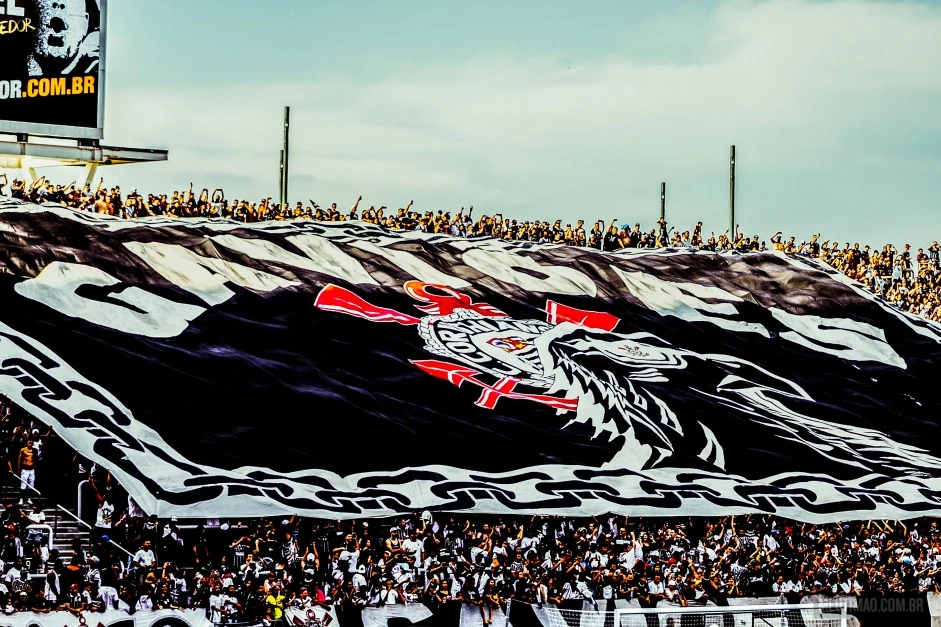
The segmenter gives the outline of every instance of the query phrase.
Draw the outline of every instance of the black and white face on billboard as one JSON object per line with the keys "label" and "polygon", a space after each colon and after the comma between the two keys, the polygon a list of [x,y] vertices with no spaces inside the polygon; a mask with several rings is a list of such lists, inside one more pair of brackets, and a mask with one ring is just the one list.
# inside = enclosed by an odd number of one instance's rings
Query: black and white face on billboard
{"label": "black and white face on billboard", "polygon": [[91,139],[101,139],[104,116],[104,58],[106,19],[106,0],[0,0],[0,49],[3,61],[0,67],[0,132]]}

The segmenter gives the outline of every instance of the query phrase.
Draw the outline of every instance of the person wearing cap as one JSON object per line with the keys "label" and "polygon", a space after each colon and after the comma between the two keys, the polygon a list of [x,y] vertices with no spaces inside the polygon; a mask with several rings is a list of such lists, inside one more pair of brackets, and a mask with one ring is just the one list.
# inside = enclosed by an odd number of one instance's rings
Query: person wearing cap
{"label": "person wearing cap", "polygon": [[366,569],[365,565],[359,565],[356,570],[351,579],[352,584],[355,590],[359,592],[366,589],[368,584],[365,574],[366,574]]}
{"label": "person wearing cap", "polygon": [[389,533],[389,537],[385,539],[385,550],[389,552],[394,557],[398,557],[403,551],[401,541],[399,537],[399,532],[397,528],[392,528]]}

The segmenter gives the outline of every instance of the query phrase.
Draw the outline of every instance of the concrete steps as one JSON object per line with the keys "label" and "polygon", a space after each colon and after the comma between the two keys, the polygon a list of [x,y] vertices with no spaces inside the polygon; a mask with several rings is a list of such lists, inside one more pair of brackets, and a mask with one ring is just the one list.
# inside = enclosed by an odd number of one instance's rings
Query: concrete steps
{"label": "concrete steps", "polygon": [[[72,548],[74,541],[78,540],[83,548],[88,548],[90,544],[90,533],[86,527],[59,509],[45,502],[41,497],[37,497],[43,505],[43,509],[46,519],[46,524],[53,528],[53,548],[58,549],[61,557],[67,561],[73,553]],[[19,504],[20,498],[20,490],[11,476],[11,481],[14,485],[7,484],[0,487],[0,500],[4,507],[9,503]],[[29,512],[31,508],[29,505],[23,504],[24,511]]]}

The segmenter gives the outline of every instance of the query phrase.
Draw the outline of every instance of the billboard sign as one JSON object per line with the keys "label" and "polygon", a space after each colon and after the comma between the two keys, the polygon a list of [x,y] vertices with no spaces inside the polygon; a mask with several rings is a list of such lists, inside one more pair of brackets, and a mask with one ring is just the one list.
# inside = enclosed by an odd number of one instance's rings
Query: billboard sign
{"label": "billboard sign", "polygon": [[0,0],[0,47],[3,63],[0,67],[0,132],[75,138],[98,139],[102,137],[104,110],[104,63],[106,16],[106,0]]}

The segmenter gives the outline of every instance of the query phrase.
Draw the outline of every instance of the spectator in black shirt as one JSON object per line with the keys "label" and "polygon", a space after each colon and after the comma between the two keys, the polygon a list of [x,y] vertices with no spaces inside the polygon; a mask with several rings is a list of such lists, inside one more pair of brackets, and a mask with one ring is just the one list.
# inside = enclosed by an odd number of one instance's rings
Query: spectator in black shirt
{"label": "spectator in black shirt", "polygon": [[607,229],[603,239],[603,251],[612,251],[620,249],[620,244],[617,227],[614,224],[613,220]]}

